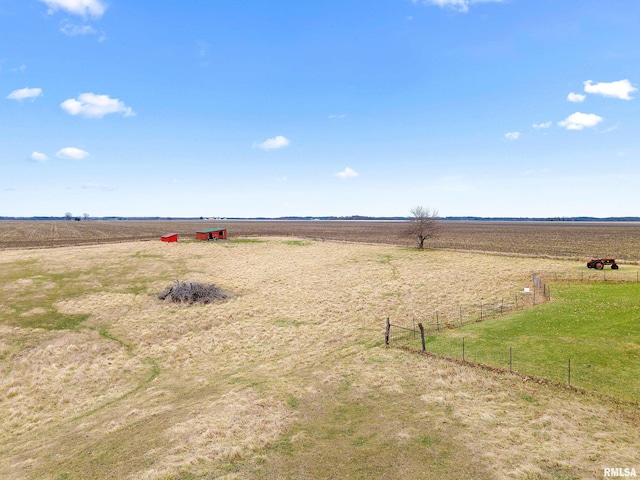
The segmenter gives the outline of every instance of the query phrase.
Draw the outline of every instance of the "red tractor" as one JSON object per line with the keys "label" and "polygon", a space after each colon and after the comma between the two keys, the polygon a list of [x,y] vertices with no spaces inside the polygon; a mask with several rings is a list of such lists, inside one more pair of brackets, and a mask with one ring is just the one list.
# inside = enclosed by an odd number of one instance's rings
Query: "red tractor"
{"label": "red tractor", "polygon": [[605,265],[611,265],[611,269],[617,270],[619,268],[614,258],[600,258],[596,259],[592,258],[587,264],[587,268],[593,268],[597,270],[602,270]]}

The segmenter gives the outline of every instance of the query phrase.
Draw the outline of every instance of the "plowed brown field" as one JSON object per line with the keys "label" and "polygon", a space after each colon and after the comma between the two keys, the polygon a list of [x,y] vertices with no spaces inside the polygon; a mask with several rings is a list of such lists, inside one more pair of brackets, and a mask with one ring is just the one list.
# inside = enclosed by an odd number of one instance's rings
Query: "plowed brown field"
{"label": "plowed brown field", "polygon": [[[362,221],[129,221],[116,221],[75,222],[61,221],[0,221],[0,248],[25,248],[63,246],[156,239],[169,232],[177,232],[181,239],[193,239],[197,230],[220,226],[228,228],[229,238],[260,236],[292,236],[303,238],[400,245],[410,245],[411,241],[403,236],[404,222]],[[531,256],[566,257],[578,259],[594,256],[613,257],[622,262],[633,263],[640,261],[640,223],[582,222],[504,222],[482,221],[441,221],[440,235],[429,243],[430,248],[507,253]]]}

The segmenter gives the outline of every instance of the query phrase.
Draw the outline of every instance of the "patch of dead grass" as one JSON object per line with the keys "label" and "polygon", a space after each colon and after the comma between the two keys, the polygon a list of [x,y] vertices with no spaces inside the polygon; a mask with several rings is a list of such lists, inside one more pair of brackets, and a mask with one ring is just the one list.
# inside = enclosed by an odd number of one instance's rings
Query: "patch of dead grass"
{"label": "patch of dead grass", "polygon": [[[12,261],[35,260],[42,269],[64,273],[66,268],[100,268],[102,289],[60,299],[53,306],[63,313],[90,315],[79,331],[38,332],[0,325],[10,338],[0,345],[3,393],[0,402],[0,476],[31,478],[131,478],[164,479],[214,476],[224,478],[304,478],[310,471],[317,478],[358,478],[385,474],[410,478],[500,478],[553,478],[559,474],[587,479],[604,466],[640,464],[637,424],[600,401],[511,377],[383,348],[384,318],[402,324],[431,317],[437,309],[442,315],[457,314],[459,305],[493,301],[512,295],[529,283],[531,271],[575,268],[579,263],[558,260],[494,257],[477,254],[434,251],[419,252],[395,247],[315,242],[300,249],[276,238],[256,243],[182,243],[169,248],[158,242],[7,252]],[[222,304],[184,306],[163,304],[154,297],[177,273],[234,293],[234,298]],[[146,290],[131,294],[125,282],[146,281]]]}

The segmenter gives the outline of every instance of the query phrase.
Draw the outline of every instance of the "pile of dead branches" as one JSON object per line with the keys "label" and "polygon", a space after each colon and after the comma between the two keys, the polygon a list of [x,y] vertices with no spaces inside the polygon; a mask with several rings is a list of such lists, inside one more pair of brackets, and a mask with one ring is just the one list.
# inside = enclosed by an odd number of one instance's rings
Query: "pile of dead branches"
{"label": "pile of dead branches", "polygon": [[230,295],[219,288],[214,284],[208,286],[198,282],[181,282],[177,279],[174,284],[166,288],[158,295],[158,299],[177,303],[188,304],[201,303],[206,304],[230,298]]}

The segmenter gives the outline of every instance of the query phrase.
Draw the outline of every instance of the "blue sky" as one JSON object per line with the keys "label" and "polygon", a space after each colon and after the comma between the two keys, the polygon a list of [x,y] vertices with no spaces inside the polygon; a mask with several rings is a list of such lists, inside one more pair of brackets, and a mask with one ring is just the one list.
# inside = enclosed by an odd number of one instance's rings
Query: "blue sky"
{"label": "blue sky", "polygon": [[270,217],[293,215],[407,215],[416,204],[434,208],[443,216],[640,216],[640,119],[637,100],[640,80],[640,1],[634,0],[460,0],[224,1],[209,0],[136,2],[121,0],[0,0],[0,216],[62,215],[68,211],[78,215]]}

